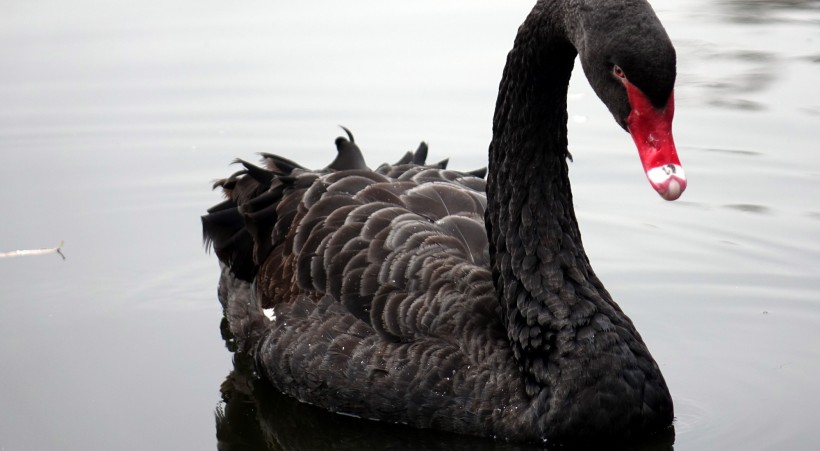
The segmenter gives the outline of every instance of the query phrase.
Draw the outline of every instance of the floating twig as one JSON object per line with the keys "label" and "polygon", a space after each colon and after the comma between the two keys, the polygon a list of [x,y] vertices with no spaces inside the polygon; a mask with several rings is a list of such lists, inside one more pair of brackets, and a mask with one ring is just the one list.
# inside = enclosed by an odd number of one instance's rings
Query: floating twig
{"label": "floating twig", "polygon": [[8,252],[4,252],[0,253],[0,258],[7,258],[25,256],[38,255],[42,255],[55,253],[59,254],[64,261],[66,259],[65,255],[60,251],[64,243],[62,240],[57,247],[40,249],[23,250],[19,250]]}

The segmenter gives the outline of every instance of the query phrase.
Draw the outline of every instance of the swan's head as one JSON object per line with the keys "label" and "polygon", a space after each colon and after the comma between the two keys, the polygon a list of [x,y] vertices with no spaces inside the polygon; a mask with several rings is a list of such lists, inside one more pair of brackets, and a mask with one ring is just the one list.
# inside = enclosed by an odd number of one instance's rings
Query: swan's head
{"label": "swan's head", "polygon": [[630,133],[635,143],[647,177],[655,190],[666,200],[676,200],[686,188],[686,178],[676,151],[672,133],[672,122],[674,114],[674,87],[676,72],[676,54],[668,36],[651,8],[637,8],[630,10],[633,2],[628,2],[619,15],[599,14],[594,9],[584,19],[575,40],[586,75],[596,93],[607,106],[618,124]]}

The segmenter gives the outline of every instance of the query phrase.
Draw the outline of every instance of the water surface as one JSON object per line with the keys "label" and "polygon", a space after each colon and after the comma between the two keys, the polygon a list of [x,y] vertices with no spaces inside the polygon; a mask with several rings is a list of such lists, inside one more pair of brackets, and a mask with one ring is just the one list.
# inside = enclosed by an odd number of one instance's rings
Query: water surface
{"label": "water surface", "polygon": [[[332,159],[339,123],[352,128],[371,165],[394,160],[423,139],[430,143],[432,160],[450,157],[452,168],[471,169],[485,165],[495,96],[506,53],[531,1],[314,2],[310,3],[186,1],[163,4],[83,0],[78,2],[12,1],[0,7],[0,208],[0,251],[54,246],[64,239],[65,262],[55,255],[1,260],[0,370],[0,449],[19,450],[260,448],[266,437],[278,437],[280,447],[302,449],[329,443],[353,450],[374,446],[414,449],[493,446],[491,442],[456,439],[315,414],[273,394],[255,400],[243,395],[245,373],[238,371],[223,387],[234,402],[223,403],[220,388],[234,365],[220,333],[221,312],[215,296],[218,264],[202,250],[198,215],[220,198],[208,188],[211,180],[231,173],[230,160],[263,151],[278,152],[311,167],[323,167]],[[647,447],[686,449],[807,449],[819,442],[815,411],[820,394],[820,158],[816,146],[820,119],[820,1],[705,1],[661,0],[652,2],[677,47],[679,63],[675,135],[690,187],[679,202],[665,203],[647,185],[630,139],[612,120],[579,73],[574,77],[569,101],[573,191],[587,251],[600,278],[636,324],[664,372],[676,404],[675,434]],[[215,410],[226,420],[215,430]],[[258,415],[273,425],[260,426]]]}

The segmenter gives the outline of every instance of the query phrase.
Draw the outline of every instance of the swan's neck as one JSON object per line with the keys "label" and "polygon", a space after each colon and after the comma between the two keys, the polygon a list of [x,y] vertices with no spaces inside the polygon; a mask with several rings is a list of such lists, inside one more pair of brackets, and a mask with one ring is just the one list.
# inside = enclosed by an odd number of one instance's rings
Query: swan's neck
{"label": "swan's neck", "polygon": [[659,369],[628,317],[624,315],[592,271],[584,250],[574,210],[568,172],[566,93],[575,57],[588,43],[578,26],[572,22],[596,13],[589,3],[540,0],[520,29],[507,61],[497,100],[489,162],[486,224],[489,241],[493,279],[503,313],[509,341],[538,423],[554,437],[597,431],[612,435],[634,430],[651,430],[668,425],[672,419],[672,401]]}
{"label": "swan's neck", "polygon": [[487,223],[494,281],[505,316],[509,339],[527,383],[527,391],[532,397],[562,374],[561,362],[572,351],[579,329],[601,310],[611,311],[614,304],[592,271],[582,245],[574,210],[568,173],[566,93],[577,50],[562,36],[545,35],[543,30],[553,30],[561,27],[531,23],[542,19],[532,14],[519,31],[514,49],[509,54],[497,102],[489,162]]}

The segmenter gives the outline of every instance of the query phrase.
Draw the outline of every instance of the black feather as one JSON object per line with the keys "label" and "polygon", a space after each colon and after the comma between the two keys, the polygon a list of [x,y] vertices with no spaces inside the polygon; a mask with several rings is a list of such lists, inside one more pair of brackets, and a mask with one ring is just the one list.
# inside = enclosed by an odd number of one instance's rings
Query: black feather
{"label": "black feather", "polygon": [[[239,350],[250,354],[260,377],[289,395],[328,410],[420,427],[553,445],[568,442],[610,444],[663,430],[671,424],[674,412],[669,391],[659,369],[630,319],[618,307],[588,264],[575,215],[567,171],[566,92],[575,57],[579,56],[590,83],[622,126],[631,106],[624,86],[610,71],[618,63],[655,106],[670,97],[675,75],[674,49],[650,7],[642,0],[611,2],[563,2],[539,0],[519,31],[505,67],[496,104],[488,169],[465,172],[446,170],[447,159],[429,167],[425,142],[393,164],[369,170],[350,130],[335,140],[337,156],[324,170],[312,171],[281,157],[263,153],[265,169],[238,160],[246,169],[216,183],[228,198],[202,218],[204,237],[224,265],[219,294]],[[273,308],[273,322],[262,315],[262,308]]]}

